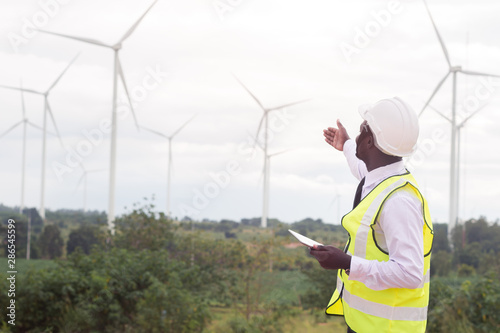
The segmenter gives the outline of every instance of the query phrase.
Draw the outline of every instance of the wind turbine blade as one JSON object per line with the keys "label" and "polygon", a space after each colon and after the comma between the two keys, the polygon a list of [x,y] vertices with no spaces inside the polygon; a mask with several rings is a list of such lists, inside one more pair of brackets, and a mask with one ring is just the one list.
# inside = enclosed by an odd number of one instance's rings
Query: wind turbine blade
{"label": "wind turbine blade", "polygon": [[130,96],[125,79],[121,63],[119,59],[119,57],[117,57],[118,73],[118,74],[120,77],[127,96],[128,101],[131,109],[134,120],[137,130],[139,130],[139,126],[132,101],[131,102]]}
{"label": "wind turbine blade", "polygon": [[64,147],[65,149],[65,145],[64,144],[61,136],[56,123],[49,103],[48,100],[46,101],[47,111],[48,111],[55,129],[56,131],[57,136],[59,139],[60,143],[63,149]]}
{"label": "wind turbine blade", "polygon": [[[29,121],[27,123],[31,126],[39,130],[43,131],[43,128],[39,126],[38,126],[33,123]],[[54,135],[56,134],[50,133]]]}
{"label": "wind turbine blade", "polygon": [[486,106],[489,104],[487,103],[481,106],[475,111],[468,116],[457,126],[462,127],[463,127],[467,121],[475,115],[480,111]]}
{"label": "wind turbine blade", "polygon": [[329,205],[328,208],[329,210],[337,200],[338,199],[338,195],[336,195]]}
{"label": "wind turbine blade", "polygon": [[257,145],[258,140],[258,136],[259,134],[264,120],[267,115],[267,111],[265,111],[263,116],[261,118],[256,134],[254,138],[255,139],[254,146],[254,148],[256,144]]}
{"label": "wind turbine blade", "polygon": [[25,106],[24,96],[23,87],[22,79],[20,79],[20,83],[21,91],[20,89],[21,97],[22,109],[23,119],[27,118],[26,117]]}
{"label": "wind turbine blade", "polygon": [[287,149],[271,154],[267,156],[272,157],[288,152],[294,150],[296,150],[296,148],[289,148],[291,149]]}
{"label": "wind turbine blade", "polygon": [[153,130],[149,128],[142,126],[138,126],[141,128],[152,133],[163,137],[167,139],[171,139],[169,137],[158,131]]}
{"label": "wind turbine blade", "polygon": [[122,43],[125,40],[132,34],[143,19],[145,16],[157,2],[159,0],[155,0],[139,19],[135,22],[123,36],[119,41],[118,44]]}
{"label": "wind turbine blade", "polygon": [[500,75],[491,74],[478,72],[465,70],[460,70],[461,73],[468,75],[483,76],[487,76],[500,78]]}
{"label": "wind turbine blade", "polygon": [[448,121],[451,122],[451,120],[445,115],[440,111],[435,108],[431,105],[429,104],[428,106],[434,111],[440,115],[442,117]]}
{"label": "wind turbine blade", "polygon": [[76,193],[80,185],[86,176],[86,171],[84,171],[77,184],[75,188],[74,194],[75,193]]}
{"label": "wind turbine blade", "polygon": [[448,72],[438,84],[436,88],[434,90],[430,97],[427,101],[424,106],[420,112],[418,116],[420,117],[425,109],[429,104],[437,92],[443,84],[447,78],[450,74],[450,72]]}
{"label": "wind turbine blade", "polygon": [[37,94],[42,94],[43,96],[43,93],[41,92],[30,89],[23,88],[11,87],[13,86],[0,85],[1,89],[2,88],[13,90],[20,90],[26,92]]}
{"label": "wind turbine blade", "polygon": [[247,132],[250,137],[254,140],[255,144],[256,145],[262,150],[264,151],[264,147],[261,144],[257,139],[257,138],[253,136],[250,132]]}
{"label": "wind turbine blade", "polygon": [[450,61],[448,52],[443,40],[440,34],[434,21],[430,11],[428,7],[427,2],[424,0],[423,1],[432,23],[437,36],[440,43],[447,62],[449,67],[451,67],[451,63]]}
{"label": "wind turbine blade", "polygon": [[196,114],[194,115],[188,120],[179,128],[169,137],[172,138],[176,135],[190,122],[198,115]]}
{"label": "wind turbine blade", "polygon": [[24,120],[22,120],[18,122],[12,126],[0,135],[0,139],[1,138],[10,132],[15,128],[24,122]]}
{"label": "wind turbine blade", "polygon": [[80,54],[79,52],[70,62],[65,68],[63,71],[57,78],[53,83],[47,90],[47,93],[50,92],[59,81],[65,73],[70,67],[78,57]]}
{"label": "wind turbine blade", "polygon": [[233,74],[233,75],[235,78],[240,84],[252,97],[264,111],[266,111],[265,107],[262,104],[252,92],[239,80],[237,76]]}
{"label": "wind turbine blade", "polygon": [[34,29],[43,33],[44,33],[53,35],[66,38],[84,42],[100,46],[107,47],[111,48],[111,46],[104,43],[100,41],[94,39],[79,37],[62,34],[48,31],[47,30],[39,29]]}
{"label": "wind turbine blade", "polygon": [[297,104],[303,103],[312,100],[310,99],[305,99],[307,100],[303,100],[290,103],[282,105],[268,109],[268,111],[276,110],[279,109],[283,108]]}

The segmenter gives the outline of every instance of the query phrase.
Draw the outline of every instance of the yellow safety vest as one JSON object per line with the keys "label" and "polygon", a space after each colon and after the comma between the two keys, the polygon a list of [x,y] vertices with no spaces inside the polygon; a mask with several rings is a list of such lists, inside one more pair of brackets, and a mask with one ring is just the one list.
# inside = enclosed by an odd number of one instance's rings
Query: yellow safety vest
{"label": "yellow safety vest", "polygon": [[427,309],[429,301],[430,261],[433,238],[433,229],[428,208],[426,201],[417,188],[415,180],[412,175],[408,173],[387,178],[378,185],[359,203],[357,207],[342,218],[342,226],[349,232],[349,239],[345,249],[346,253],[369,260],[388,261],[390,255],[378,247],[372,228],[375,224],[385,201],[394,191],[404,188],[413,192],[422,203],[424,220],[423,230],[424,250],[424,267],[422,284],[417,289],[393,288],[382,290],[372,290],[363,283],[358,281],[350,280],[344,270],[338,270],[337,287],[326,309],[326,313],[330,315],[343,315],[348,326],[357,333],[386,332],[416,333],[425,332],[427,320]]}

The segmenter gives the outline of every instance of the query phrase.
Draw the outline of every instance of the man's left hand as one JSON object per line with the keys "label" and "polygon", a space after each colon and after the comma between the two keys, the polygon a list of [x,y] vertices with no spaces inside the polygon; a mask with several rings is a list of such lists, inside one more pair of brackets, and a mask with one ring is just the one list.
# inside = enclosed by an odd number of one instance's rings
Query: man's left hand
{"label": "man's left hand", "polygon": [[320,246],[314,245],[314,247],[310,249],[310,254],[315,257],[323,268],[328,269],[350,269],[351,257],[338,248],[331,246]]}

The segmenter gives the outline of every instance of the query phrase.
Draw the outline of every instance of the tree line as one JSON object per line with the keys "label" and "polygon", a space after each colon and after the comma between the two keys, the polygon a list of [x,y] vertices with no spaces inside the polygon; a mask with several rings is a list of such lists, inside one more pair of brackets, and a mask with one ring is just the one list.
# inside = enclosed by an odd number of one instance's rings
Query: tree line
{"label": "tree line", "polygon": [[[347,234],[341,226],[325,224],[320,220],[306,219],[290,225],[271,219],[268,230],[259,229],[260,219],[244,219],[240,221],[173,221],[163,214],[155,212],[153,204],[134,205],[132,211],[117,219],[115,234],[108,233],[104,214],[96,212],[73,223],[63,215],[73,212],[59,212],[59,221],[50,224],[34,223],[32,237],[39,258],[61,258],[49,269],[33,269],[21,275],[16,296],[19,319],[10,330],[16,332],[205,332],[213,317],[211,308],[230,308],[235,312],[223,327],[226,332],[283,332],[283,324],[301,308],[312,312],[322,321],[327,320],[323,312],[335,285],[336,272],[321,269],[303,247],[287,248],[292,241],[286,229],[291,228],[303,234],[340,247],[345,243]],[[453,231],[453,237],[448,241],[446,224],[435,224],[431,272],[431,296],[429,308],[428,332],[492,332],[500,330],[500,259],[500,226],[481,218],[468,220]],[[286,290],[287,296],[269,297],[269,282],[264,275],[295,271],[302,276],[303,291]],[[23,246],[22,237],[26,237],[26,217],[16,216],[19,226],[19,247]],[[0,287],[5,290],[7,279],[0,270]],[[8,297],[0,294],[0,307],[7,307]],[[3,331],[9,330],[4,320]]]}

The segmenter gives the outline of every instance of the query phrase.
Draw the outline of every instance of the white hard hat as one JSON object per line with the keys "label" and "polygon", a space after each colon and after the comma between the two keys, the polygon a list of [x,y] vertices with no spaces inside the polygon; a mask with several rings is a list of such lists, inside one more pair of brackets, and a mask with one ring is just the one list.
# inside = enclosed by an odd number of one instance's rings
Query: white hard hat
{"label": "white hard hat", "polygon": [[359,107],[359,112],[362,118],[366,120],[375,138],[375,146],[383,152],[389,155],[404,157],[409,156],[415,151],[419,132],[418,117],[411,107],[398,97],[388,99],[384,99],[373,105],[363,105]]}

